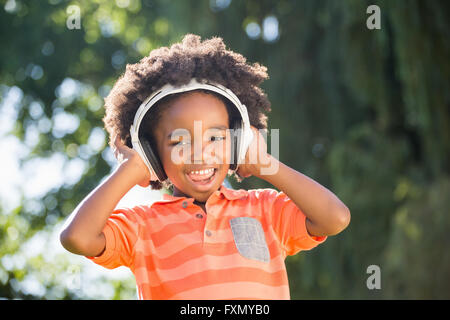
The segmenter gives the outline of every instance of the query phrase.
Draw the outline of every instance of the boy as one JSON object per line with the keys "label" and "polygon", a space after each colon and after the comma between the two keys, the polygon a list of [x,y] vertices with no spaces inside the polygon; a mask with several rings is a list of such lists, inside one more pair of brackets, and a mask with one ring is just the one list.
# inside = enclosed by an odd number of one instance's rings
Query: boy
{"label": "boy", "polygon": [[[136,279],[139,299],[290,299],[289,286],[284,261],[285,257],[314,247],[346,228],[350,220],[350,211],[334,194],[316,182],[284,164],[269,154],[263,137],[257,129],[267,129],[265,112],[270,111],[270,105],[266,96],[258,86],[267,76],[266,68],[258,64],[248,65],[243,56],[227,50],[220,37],[201,42],[198,36],[186,35],[181,43],[155,50],[137,64],[127,66],[125,74],[118,80],[105,101],[106,113],[104,121],[111,138],[110,144],[120,164],[110,177],[89,194],[74,211],[61,234],[61,242],[68,251],[82,255],[107,268],[114,268],[124,265],[131,269]],[[115,208],[120,199],[136,184],[154,189],[171,188],[174,195],[164,194],[164,199],[149,206],[142,205],[131,208]],[[229,136],[235,119],[240,117],[244,123],[247,112],[253,138],[243,148],[245,161],[236,163],[233,153],[238,143]],[[279,189],[235,190],[226,188],[222,183],[229,173],[244,177],[255,176],[265,180]],[[133,120],[143,105],[161,93],[161,88],[168,85],[174,88],[165,91],[167,95],[154,104],[142,120],[142,135],[131,142],[135,124]],[[147,158],[137,145],[137,141],[148,141],[148,148],[154,151],[156,157],[147,164]],[[185,84],[201,83],[201,89],[179,91]],[[257,161],[250,161],[250,154],[258,154]],[[279,168],[274,172],[263,173],[269,167]],[[206,82],[225,89],[214,90]],[[240,102],[232,102],[232,94],[236,95]],[[245,112],[239,109],[241,101],[245,106]]]}

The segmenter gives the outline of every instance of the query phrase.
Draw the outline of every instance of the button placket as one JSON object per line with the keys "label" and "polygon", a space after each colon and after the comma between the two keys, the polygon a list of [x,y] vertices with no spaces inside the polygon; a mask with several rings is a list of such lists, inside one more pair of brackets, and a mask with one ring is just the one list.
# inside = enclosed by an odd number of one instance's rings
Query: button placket
{"label": "button placket", "polygon": [[211,238],[213,237],[213,233],[210,229],[211,224],[212,220],[214,217],[209,214],[207,214],[206,216],[205,214],[203,221],[204,221],[203,230],[203,243],[206,244],[210,243],[212,239]]}
{"label": "button placket", "polygon": [[217,190],[216,193],[207,200],[205,204],[205,209],[207,213],[202,214],[203,218],[205,218],[201,220],[204,222],[203,227],[203,244],[205,245],[214,244],[215,237],[215,233],[211,230],[211,226],[214,225],[215,220],[217,219],[217,215],[215,203],[217,202],[217,197],[221,194]]}

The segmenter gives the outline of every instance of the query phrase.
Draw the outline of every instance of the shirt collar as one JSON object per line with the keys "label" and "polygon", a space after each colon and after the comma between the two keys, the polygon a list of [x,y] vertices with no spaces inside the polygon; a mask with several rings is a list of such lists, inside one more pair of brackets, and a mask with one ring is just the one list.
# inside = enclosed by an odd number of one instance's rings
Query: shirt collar
{"label": "shirt collar", "polygon": [[222,184],[219,190],[218,190],[220,195],[221,192],[228,200],[234,200],[249,196],[248,195],[248,191],[244,189],[235,190],[233,189],[228,188],[223,185]]}
{"label": "shirt collar", "polygon": [[[236,190],[228,188],[223,185],[221,185],[221,187],[210,196],[214,196],[212,195],[220,196],[221,193],[222,195],[229,200],[234,200],[249,196],[248,195],[248,191],[247,191],[243,189]],[[185,199],[194,201],[194,198],[186,197],[179,197],[164,193],[163,196],[163,200],[161,201],[155,201],[158,202],[165,203],[169,203],[179,201]]]}

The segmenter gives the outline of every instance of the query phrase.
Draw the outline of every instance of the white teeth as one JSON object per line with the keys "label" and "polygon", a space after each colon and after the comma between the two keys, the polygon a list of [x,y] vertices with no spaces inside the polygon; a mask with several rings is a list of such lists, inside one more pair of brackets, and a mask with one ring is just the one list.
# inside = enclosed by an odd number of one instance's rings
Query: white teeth
{"label": "white teeth", "polygon": [[211,169],[207,169],[198,171],[191,171],[190,174],[198,174],[202,175],[204,174],[208,174],[214,171],[214,168],[209,168]]}

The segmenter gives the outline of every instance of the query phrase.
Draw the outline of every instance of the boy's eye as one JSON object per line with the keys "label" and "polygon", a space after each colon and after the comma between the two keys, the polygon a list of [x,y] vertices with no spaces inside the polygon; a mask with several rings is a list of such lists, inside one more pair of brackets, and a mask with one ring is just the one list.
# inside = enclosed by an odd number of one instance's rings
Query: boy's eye
{"label": "boy's eye", "polygon": [[175,144],[171,144],[174,145],[179,146],[188,144],[191,142],[187,141],[180,141],[178,142],[173,143]]}
{"label": "boy's eye", "polygon": [[225,137],[223,136],[212,136],[211,139],[213,141],[221,141],[225,139]]}
{"label": "boy's eye", "polygon": [[[190,141],[186,140],[184,140],[180,141],[171,143],[171,146],[180,146],[190,144]],[[214,142],[217,141],[221,141],[225,139],[227,137],[223,136],[211,136],[209,140]]]}

